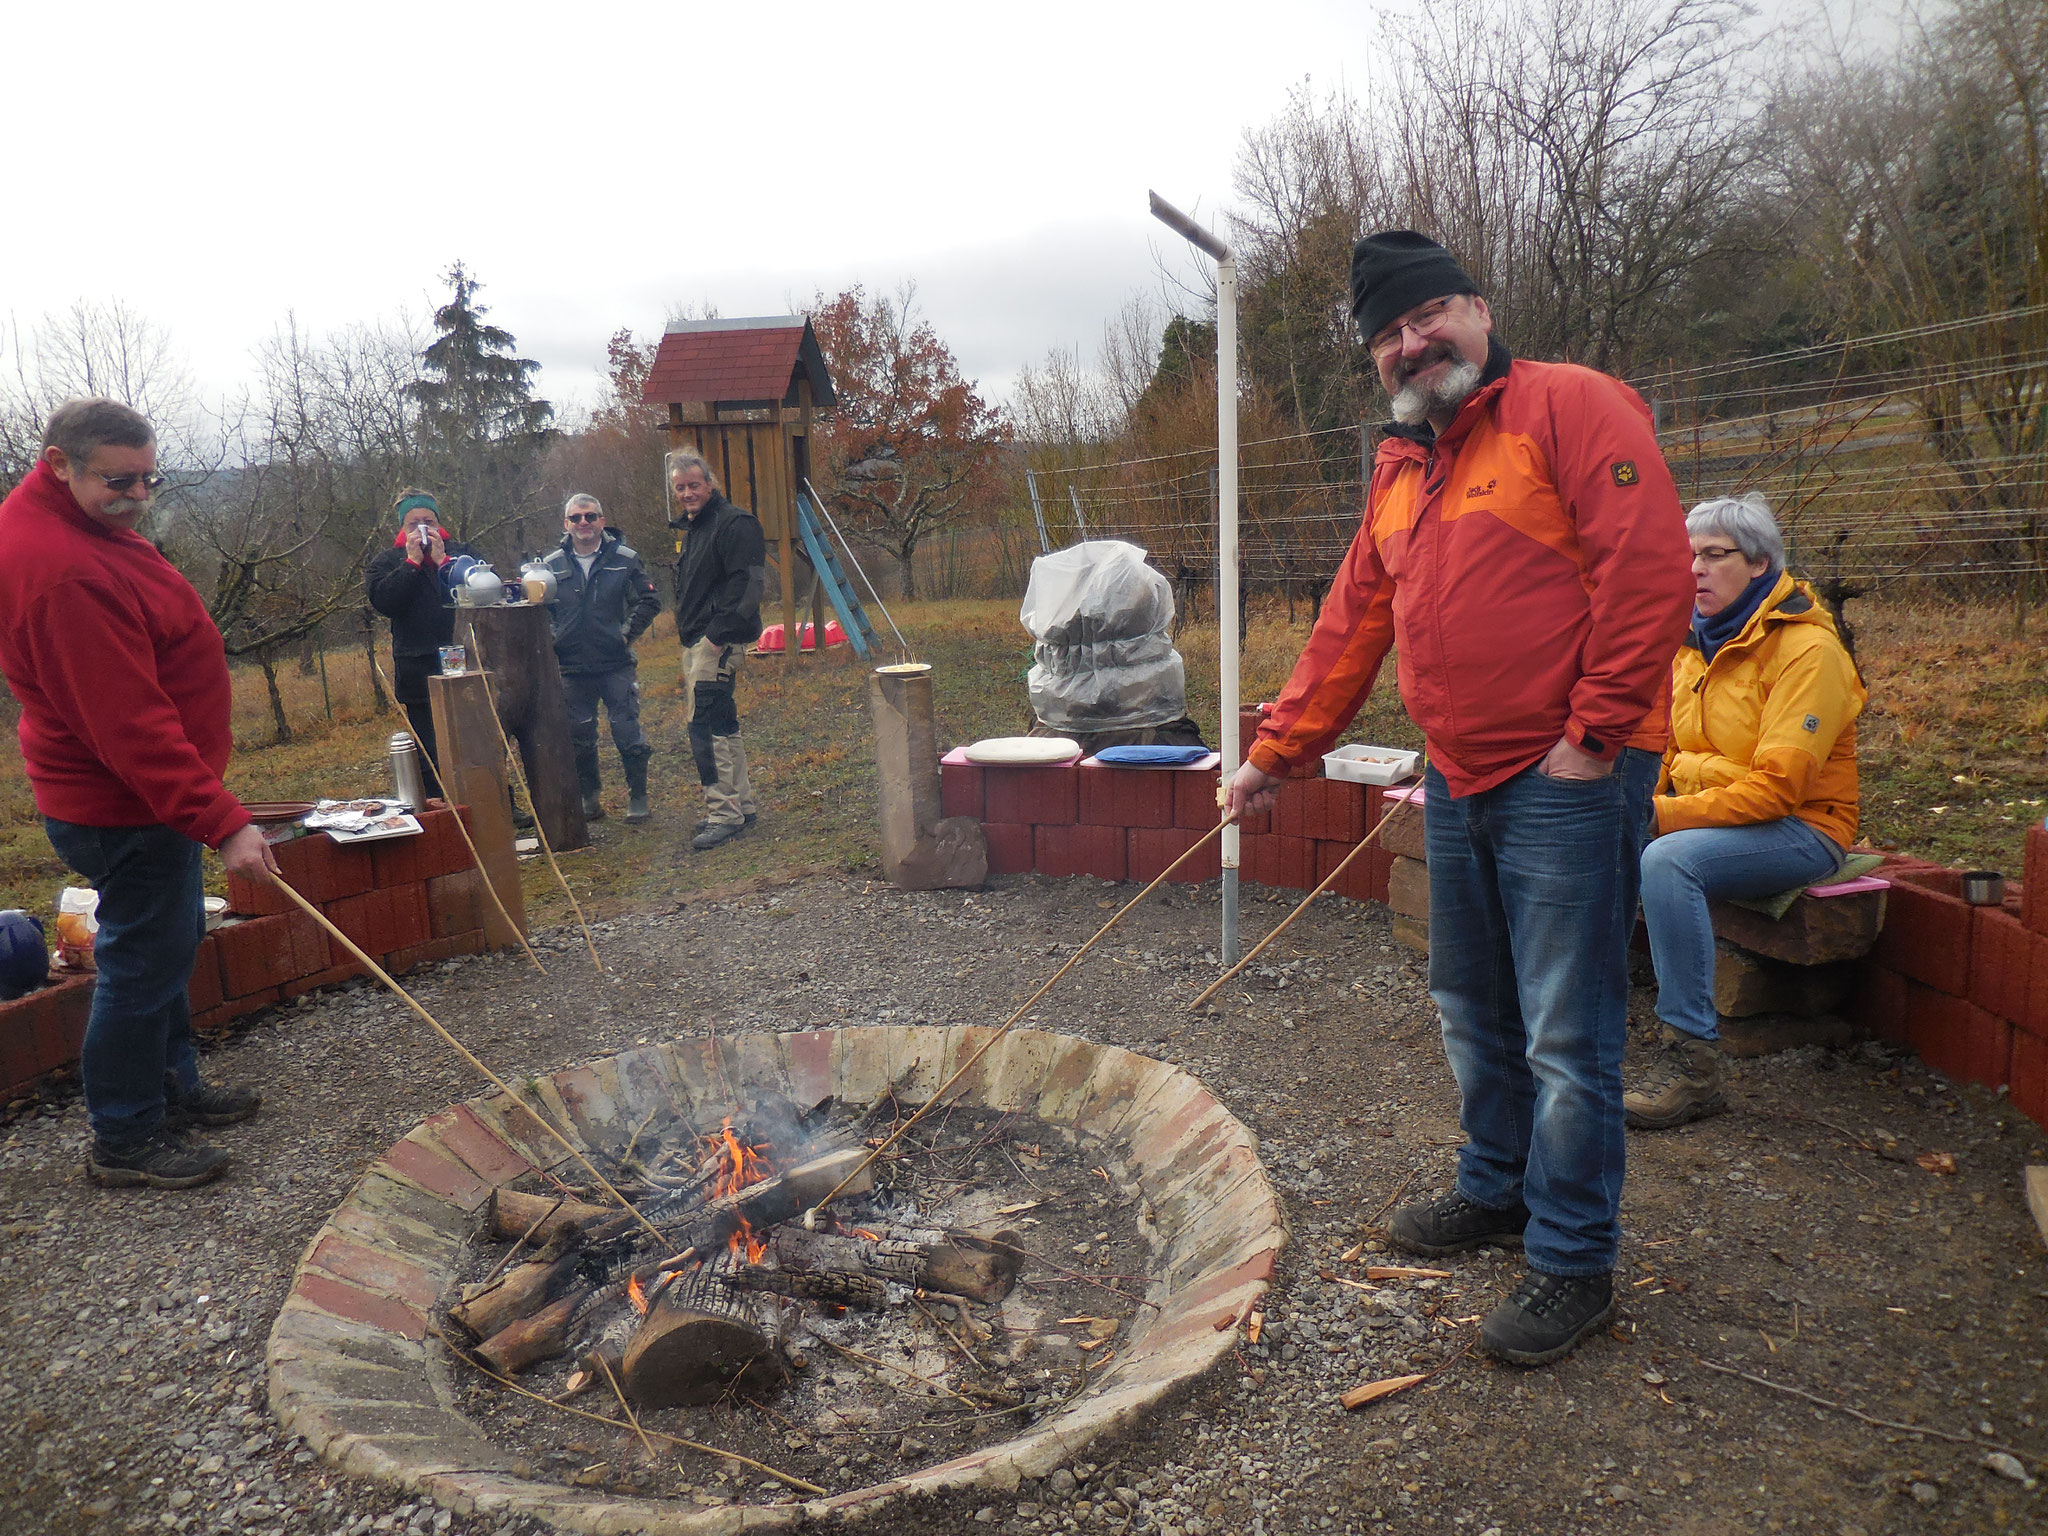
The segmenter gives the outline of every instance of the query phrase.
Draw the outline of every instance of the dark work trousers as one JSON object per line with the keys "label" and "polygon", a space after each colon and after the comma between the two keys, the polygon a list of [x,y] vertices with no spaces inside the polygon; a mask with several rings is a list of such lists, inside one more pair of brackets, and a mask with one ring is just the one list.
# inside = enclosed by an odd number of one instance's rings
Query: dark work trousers
{"label": "dark work trousers", "polygon": [[188,986],[204,926],[201,845],[163,826],[102,828],[45,818],[46,833],[58,856],[99,891],[94,955],[99,974],[82,1051],[81,1070],[88,1112],[95,1134],[104,1142],[118,1144],[138,1141],[156,1131],[165,1115],[167,1077],[186,1095],[201,1085],[188,1008]]}
{"label": "dark work trousers", "polygon": [[630,790],[645,794],[645,765],[652,752],[641,726],[636,664],[601,673],[562,677],[571,738],[580,787],[585,794],[595,794],[599,788],[598,709],[602,703]]}

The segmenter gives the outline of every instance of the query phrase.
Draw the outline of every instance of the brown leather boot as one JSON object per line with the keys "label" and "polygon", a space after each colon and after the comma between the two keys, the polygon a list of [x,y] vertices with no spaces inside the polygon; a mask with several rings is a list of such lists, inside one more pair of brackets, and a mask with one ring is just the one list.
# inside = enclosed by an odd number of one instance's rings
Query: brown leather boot
{"label": "brown leather boot", "polygon": [[1725,1111],[1727,1103],[1723,1087],[1723,1059],[1717,1042],[1682,1035],[1666,1026],[1660,1049],[1643,1081],[1623,1094],[1626,1123],[1633,1128],[1647,1130],[1666,1129]]}

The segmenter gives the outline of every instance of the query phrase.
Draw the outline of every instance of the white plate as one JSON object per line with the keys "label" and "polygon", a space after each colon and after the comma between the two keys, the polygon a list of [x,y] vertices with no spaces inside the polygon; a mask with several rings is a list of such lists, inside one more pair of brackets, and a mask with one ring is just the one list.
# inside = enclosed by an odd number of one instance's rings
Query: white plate
{"label": "white plate", "polygon": [[987,739],[973,743],[964,750],[969,762],[984,765],[1023,766],[1043,766],[1061,764],[1077,758],[1080,752],[1079,744],[1067,738],[1005,737]]}

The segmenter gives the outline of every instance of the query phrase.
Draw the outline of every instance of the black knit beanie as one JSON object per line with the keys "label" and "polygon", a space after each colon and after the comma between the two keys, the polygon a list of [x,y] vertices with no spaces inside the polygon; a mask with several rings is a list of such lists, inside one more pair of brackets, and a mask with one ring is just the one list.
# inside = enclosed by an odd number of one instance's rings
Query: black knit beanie
{"label": "black knit beanie", "polygon": [[1368,341],[1402,314],[1433,299],[1456,294],[1476,294],[1481,291],[1445,248],[1422,234],[1408,230],[1386,230],[1356,243],[1352,265],[1352,310],[1361,333]]}

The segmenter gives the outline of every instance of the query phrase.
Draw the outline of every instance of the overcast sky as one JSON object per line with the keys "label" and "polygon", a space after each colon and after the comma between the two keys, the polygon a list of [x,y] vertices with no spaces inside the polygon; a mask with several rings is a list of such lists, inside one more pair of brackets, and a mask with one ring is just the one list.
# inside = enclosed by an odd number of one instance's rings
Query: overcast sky
{"label": "overcast sky", "polygon": [[670,305],[711,303],[726,317],[779,312],[856,281],[884,290],[915,279],[923,308],[973,376],[1000,397],[1018,368],[1062,344],[1092,355],[1103,323],[1135,289],[1156,287],[1155,252],[1184,263],[1186,247],[1146,216],[1147,187],[1207,217],[1225,203],[1243,131],[1272,119],[1306,78],[1320,91],[1365,77],[1382,5],[1307,1],[975,5],[953,4],[417,4],[327,8],[231,4],[94,6],[88,38],[75,14],[51,5],[10,14],[10,76],[0,104],[22,175],[0,261],[0,304],[21,325],[78,300],[120,300],[167,328],[210,394],[246,379],[249,352],[291,310],[314,332],[437,303],[440,273],[458,257],[482,278],[493,314],[543,366],[543,393],[589,397],[613,329],[658,333]]}
{"label": "overcast sky", "polygon": [[[1244,133],[1275,118],[1294,89],[1368,91],[1375,55],[1423,0],[1037,1],[1028,4],[796,3],[358,3],[343,7],[110,1],[79,14],[54,4],[10,10],[0,116],[20,174],[0,258],[0,315],[23,326],[79,300],[119,300],[167,329],[209,396],[247,380],[250,351],[292,311],[311,332],[433,307],[446,292],[438,277],[459,257],[481,278],[492,314],[543,367],[542,391],[559,401],[594,396],[608,335],[622,324],[650,337],[673,305],[712,305],[725,317],[782,312],[857,281],[885,291],[914,279],[925,314],[993,397],[1053,346],[1076,346],[1092,361],[1102,325],[1134,291],[1158,289],[1158,258],[1191,273],[1186,247],[1145,213],[1148,186],[1209,222],[1225,204]],[[1765,22],[1836,10],[1864,31],[1891,0],[1760,0]]]}

